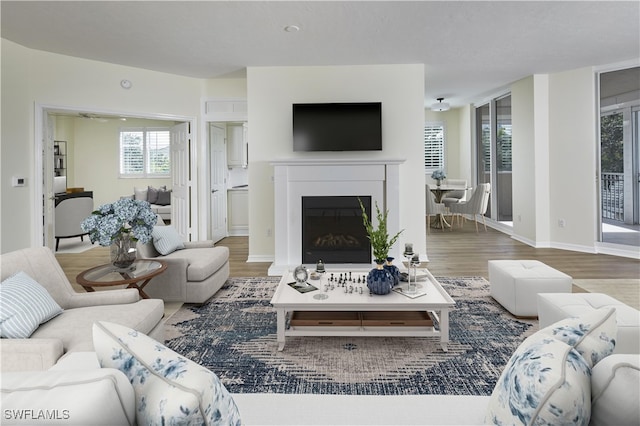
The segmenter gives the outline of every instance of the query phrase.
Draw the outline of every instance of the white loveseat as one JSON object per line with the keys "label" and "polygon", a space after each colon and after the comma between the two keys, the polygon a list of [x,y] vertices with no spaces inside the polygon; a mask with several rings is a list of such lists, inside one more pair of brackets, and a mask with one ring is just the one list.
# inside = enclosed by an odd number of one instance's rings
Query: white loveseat
{"label": "white loveseat", "polygon": [[[524,341],[506,366],[492,396],[447,396],[443,395],[389,396],[258,394],[231,394],[242,424],[249,425],[452,425],[480,425],[500,414],[501,407],[509,415],[523,401],[530,412],[523,414],[529,419],[536,416],[544,424],[561,424],[549,421],[548,416],[567,415],[573,420],[568,423],[599,425],[631,425],[640,423],[640,413],[637,402],[640,398],[640,355],[622,354],[609,355],[615,334],[615,314],[608,310],[595,316],[567,320],[540,331]],[[135,401],[143,401],[149,406],[154,398],[180,405],[178,415],[192,415],[194,410],[185,407],[201,407],[214,401],[223,405],[222,418],[228,418],[229,396],[204,400],[202,395],[212,390],[170,385],[178,379],[170,377],[176,364],[182,374],[189,374],[189,369],[195,369],[198,376],[209,374],[196,364],[178,364],[171,361],[182,357],[142,336],[135,336],[125,329],[118,332],[114,325],[101,324],[95,327],[106,330],[95,344],[97,352],[77,352],[66,357],[48,371],[37,373],[9,373],[2,376],[2,410],[6,413],[3,424],[31,424],[11,416],[27,407],[37,413],[53,406],[56,411],[52,415],[67,416],[68,424],[134,424],[141,410]],[[517,384],[531,375],[535,387],[545,385],[541,394],[520,399],[516,390],[501,395],[500,387],[508,383],[511,374],[518,374]],[[586,369],[581,382],[568,382],[577,371],[564,365],[570,362],[580,364]],[[121,369],[114,369],[113,348],[122,348],[130,357],[122,357]],[[537,346],[550,344],[563,348],[561,355],[544,350],[542,359],[535,350]],[[536,371],[535,365],[548,362],[556,357],[553,376],[548,374],[548,364]],[[156,409],[145,405],[146,416],[166,409],[161,405]],[[505,424],[524,424],[517,418],[499,421]],[[528,368],[522,368],[521,360],[533,359]],[[134,346],[133,342],[145,339],[146,346]],[[144,381],[140,381],[140,368],[145,368]],[[155,380],[159,388],[149,387],[150,379]],[[592,367],[586,367],[588,359],[596,363]],[[540,381],[536,374],[545,374],[545,380]],[[576,404],[581,416],[574,416]],[[138,393],[146,386],[147,395]],[[136,363],[136,370],[128,367]],[[535,401],[541,395],[545,400]]]}

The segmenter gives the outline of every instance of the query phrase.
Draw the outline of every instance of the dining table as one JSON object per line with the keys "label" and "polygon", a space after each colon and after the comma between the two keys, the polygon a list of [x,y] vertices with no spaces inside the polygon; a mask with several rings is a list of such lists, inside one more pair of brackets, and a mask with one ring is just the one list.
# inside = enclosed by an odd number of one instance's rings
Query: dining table
{"label": "dining table", "polygon": [[[436,203],[442,203],[442,200],[446,194],[453,191],[467,190],[470,189],[462,185],[448,185],[443,184],[435,186],[429,185],[430,191],[434,194],[434,198]],[[437,214],[431,221],[430,226],[437,229],[446,228],[451,228],[451,224],[448,223],[445,217],[441,214]]]}

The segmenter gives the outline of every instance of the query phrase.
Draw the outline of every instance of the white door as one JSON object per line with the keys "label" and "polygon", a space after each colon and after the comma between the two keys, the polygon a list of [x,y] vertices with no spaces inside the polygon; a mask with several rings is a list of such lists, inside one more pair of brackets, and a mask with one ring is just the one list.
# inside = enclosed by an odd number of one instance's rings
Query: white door
{"label": "white door", "polygon": [[54,158],[53,151],[55,127],[54,120],[54,116],[50,115],[47,111],[44,111],[43,118],[43,140],[42,147],[43,151],[42,159],[43,163],[42,167],[43,177],[42,181],[43,199],[43,222],[44,226],[43,245],[48,247],[54,250],[55,234],[55,196],[53,187],[54,175]]}
{"label": "white door", "polygon": [[184,241],[191,241],[191,205],[190,205],[192,186],[192,175],[190,167],[190,144],[191,140],[190,129],[190,123],[186,122],[173,126],[170,130],[171,146],[170,150],[171,154],[172,196],[171,202],[172,210],[171,226],[172,224]]}
{"label": "white door", "polygon": [[218,241],[227,236],[227,208],[226,185],[226,154],[225,131],[223,125],[211,123],[209,132],[210,144],[210,192],[211,240]]}

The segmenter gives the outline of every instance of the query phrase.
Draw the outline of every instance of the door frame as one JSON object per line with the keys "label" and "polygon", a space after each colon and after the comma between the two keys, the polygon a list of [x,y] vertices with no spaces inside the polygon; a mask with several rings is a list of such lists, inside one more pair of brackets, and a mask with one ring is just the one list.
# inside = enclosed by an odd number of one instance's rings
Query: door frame
{"label": "door frame", "polygon": [[[189,122],[192,130],[197,128],[197,117],[155,113],[144,113],[119,110],[110,110],[94,107],[81,107],[65,105],[48,104],[36,102],[34,116],[34,187],[33,194],[34,210],[33,217],[34,231],[32,235],[32,246],[36,247],[44,245],[46,224],[42,219],[46,219],[43,203],[45,178],[43,168],[47,149],[53,150],[53,140],[50,146],[45,145],[46,128],[44,128],[46,116],[51,113],[70,114],[86,113],[100,115],[109,115],[156,120],[170,120],[178,122]],[[193,194],[198,194],[198,182],[201,177],[197,175],[198,149],[192,149],[190,157],[191,168],[196,174],[191,176],[190,183]],[[191,235],[198,235],[198,196],[192,199],[190,214],[193,231]],[[199,146],[199,140],[197,134],[191,132],[191,146]],[[53,186],[53,177],[51,173],[49,185]],[[53,240],[46,243],[52,244]]]}
{"label": "door frame", "polygon": [[234,122],[248,122],[248,106],[246,98],[221,98],[213,97],[203,99],[201,103],[202,107],[202,116],[200,132],[201,135],[206,135],[206,141],[198,145],[198,149],[200,156],[199,165],[202,172],[199,196],[201,201],[198,205],[201,219],[199,225],[200,233],[199,235],[200,239],[208,239],[210,235],[211,229],[209,217],[211,213],[210,208],[211,186],[210,170],[208,165],[210,156],[210,146],[208,132],[211,123]]}

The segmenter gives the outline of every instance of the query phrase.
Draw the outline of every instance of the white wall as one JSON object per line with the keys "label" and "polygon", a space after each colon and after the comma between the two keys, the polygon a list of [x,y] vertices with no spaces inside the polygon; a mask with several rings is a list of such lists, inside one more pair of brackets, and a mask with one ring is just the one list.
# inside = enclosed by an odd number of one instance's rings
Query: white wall
{"label": "white wall", "polygon": [[[550,199],[550,237],[555,247],[586,251],[595,250],[597,213],[596,154],[597,150],[596,105],[596,88],[593,68],[584,68],[575,70],[549,75],[549,158],[550,170],[549,177]],[[558,222],[561,218],[567,222],[564,228],[560,227]]]}
{"label": "white wall", "polygon": [[[122,196],[133,195],[133,187],[143,188],[150,186],[156,187],[165,186],[171,189],[171,178],[152,179],[126,178],[119,178],[119,132],[121,127],[170,127],[174,125],[174,121],[166,121],[128,118],[126,122],[112,119],[106,122],[70,117],[61,117],[56,120],[56,140],[68,140],[68,151],[67,156],[69,167],[68,171],[70,176],[67,183],[68,187],[82,187],[88,191],[93,191],[95,206],[116,201]],[[60,123],[65,123],[65,133],[60,132]]]}
{"label": "white wall", "polygon": [[[249,225],[251,232],[249,243],[250,259],[256,261],[273,261],[274,249],[273,228],[274,224],[273,207],[274,190],[272,180],[273,170],[269,161],[298,158],[384,158],[407,159],[400,167],[400,190],[401,228],[406,229],[398,242],[413,242],[415,250],[422,254],[426,253],[426,234],[424,210],[423,132],[424,120],[424,70],[422,65],[377,65],[369,66],[285,67],[249,67],[248,72],[248,96],[250,135],[249,166],[250,208]],[[382,101],[383,151],[372,153],[353,152],[327,153],[301,153],[292,151],[292,104],[304,102],[357,102]]]}
{"label": "white wall", "polygon": [[[34,234],[36,221],[41,221],[42,217],[36,217],[35,180],[36,153],[34,153],[34,130],[40,123],[34,123],[36,105],[46,105],[104,111],[118,111],[143,114],[173,115],[183,117],[198,117],[203,84],[201,80],[32,50],[2,39],[2,98],[1,217],[1,251],[5,252],[30,246],[40,238]],[[27,187],[11,188],[11,178],[14,174],[27,177]],[[119,83],[122,79],[129,79],[134,84],[130,90],[121,89]]]}
{"label": "white wall", "polygon": [[531,76],[514,83],[511,88],[512,106],[513,140],[513,234],[516,239],[537,247],[549,247],[549,176],[548,75]]}

